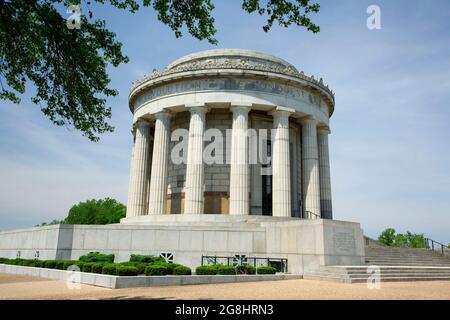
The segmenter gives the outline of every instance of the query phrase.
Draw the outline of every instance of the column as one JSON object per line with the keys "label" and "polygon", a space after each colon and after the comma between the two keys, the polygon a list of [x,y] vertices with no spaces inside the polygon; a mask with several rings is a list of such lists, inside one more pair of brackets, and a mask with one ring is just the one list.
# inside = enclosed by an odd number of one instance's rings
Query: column
{"label": "column", "polygon": [[320,127],[318,130],[318,143],[319,165],[320,189],[320,202],[321,214],[322,218],[332,219],[332,205],[331,188],[330,171],[329,154],[329,150],[328,137],[330,132],[329,128],[325,127]]}
{"label": "column", "polygon": [[161,215],[166,213],[167,199],[168,167],[170,135],[170,114],[167,112],[160,112],[155,114],[155,128],[153,148],[153,153],[151,174],[149,196],[149,206],[148,215]]}
{"label": "column", "polygon": [[230,174],[230,215],[249,215],[249,187],[248,140],[247,136],[248,122],[248,113],[251,108],[247,106],[232,106],[231,110],[233,113],[232,132],[231,151]]}
{"label": "column", "polygon": [[273,134],[272,141],[273,145],[272,152],[272,207],[273,216],[284,217],[291,217],[291,194],[290,171],[289,140],[289,118],[290,112],[280,110],[276,110],[271,113],[273,116]]}
{"label": "column", "polygon": [[302,151],[303,173],[303,190],[304,218],[311,219],[315,219],[320,218],[321,211],[320,210],[320,195],[319,172],[318,147],[317,142],[317,121],[309,117],[301,119],[302,129]]}
{"label": "column", "polygon": [[147,213],[148,178],[150,166],[149,167],[150,159],[150,146],[151,142],[150,131],[150,123],[143,120],[138,120],[135,125],[135,132],[134,143],[132,149],[132,157],[130,169],[130,174],[128,195],[127,208],[127,217],[146,215]]}
{"label": "column", "polygon": [[190,114],[189,135],[187,156],[186,177],[185,195],[184,214],[202,214],[204,209],[204,196],[203,192],[204,188],[204,178],[203,155],[203,138],[205,126],[205,115],[208,110],[205,106],[196,106],[192,107],[189,107]]}

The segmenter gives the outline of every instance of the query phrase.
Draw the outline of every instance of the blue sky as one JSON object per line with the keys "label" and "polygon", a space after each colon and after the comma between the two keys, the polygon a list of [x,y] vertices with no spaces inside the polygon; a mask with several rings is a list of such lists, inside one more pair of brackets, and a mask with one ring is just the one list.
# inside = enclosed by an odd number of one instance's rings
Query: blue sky
{"label": "blue sky", "polygon": [[[330,150],[334,213],[336,219],[360,222],[366,235],[376,236],[387,227],[393,227],[400,232],[411,230],[446,243],[450,242],[450,107],[450,42],[448,37],[450,4],[447,0],[434,0],[431,6],[428,1],[365,1],[361,0],[319,1],[322,10],[314,19],[322,28],[318,35],[296,27],[287,29],[275,27],[267,34],[261,30],[264,19],[256,15],[249,15],[240,9],[240,0],[214,0],[218,48],[243,48],[261,51],[281,57],[305,72],[323,78],[336,93],[336,109],[331,121]],[[86,199],[112,197],[126,204],[131,144],[131,115],[128,109],[127,96],[132,81],[150,73],[153,68],[161,69],[175,59],[189,53],[216,47],[187,36],[176,40],[170,29],[158,22],[152,9],[147,8],[134,15],[105,6],[93,8],[94,14],[106,19],[109,27],[123,44],[123,50],[130,58],[130,63],[110,70],[111,86],[119,90],[119,96],[108,100],[113,110],[111,122],[116,128],[114,133],[104,135],[99,143],[93,143],[70,128],[53,126],[31,102],[27,93],[20,106],[0,100],[0,229],[32,226],[40,222],[64,218],[72,205]],[[381,7],[382,30],[366,29],[367,7],[375,3]]]}

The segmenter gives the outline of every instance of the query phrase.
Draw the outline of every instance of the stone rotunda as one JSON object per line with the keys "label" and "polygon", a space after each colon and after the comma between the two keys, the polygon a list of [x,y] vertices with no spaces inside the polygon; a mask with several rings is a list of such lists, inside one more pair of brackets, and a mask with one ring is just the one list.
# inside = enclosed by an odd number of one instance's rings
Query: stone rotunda
{"label": "stone rotunda", "polygon": [[134,84],[129,95],[129,106],[133,116],[133,142],[127,209],[127,216],[117,224],[101,225],[58,225],[16,230],[0,231],[0,257],[14,257],[75,260],[91,251],[114,254],[117,262],[128,261],[131,254],[155,255],[194,268],[200,265],[214,263],[266,265],[275,266],[279,271],[297,274],[319,270],[323,265],[364,265],[364,240],[360,223],[332,220],[332,211],[328,141],[330,117],[334,110],[334,95],[321,79],[306,76],[289,63],[274,56],[247,50],[219,49],[191,54],[177,60],[161,72],[156,71]]}
{"label": "stone rotunda", "polygon": [[[191,215],[225,214],[232,216],[253,216],[294,217],[306,219],[332,218],[332,208],[328,140],[330,118],[334,110],[334,94],[323,82],[298,71],[293,65],[277,57],[249,50],[233,49],[217,49],[190,54],[173,62],[162,72],[154,70],[152,74],[133,84],[129,96],[129,107],[133,115],[133,134],[134,140],[131,164],[126,222],[146,221],[153,216],[178,214]],[[174,163],[172,154],[177,145],[184,142],[185,146],[180,155],[184,161]],[[183,139],[179,137],[180,128],[187,132]],[[216,135],[224,137],[223,143],[218,143]],[[205,161],[205,155],[211,155],[214,161]],[[216,148],[211,154],[207,151],[213,144]]]}

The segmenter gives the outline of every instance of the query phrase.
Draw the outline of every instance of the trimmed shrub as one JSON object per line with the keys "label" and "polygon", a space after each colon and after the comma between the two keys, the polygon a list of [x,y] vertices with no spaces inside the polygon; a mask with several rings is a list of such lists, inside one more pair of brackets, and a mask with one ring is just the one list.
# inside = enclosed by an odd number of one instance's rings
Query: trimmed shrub
{"label": "trimmed shrub", "polygon": [[236,266],[236,270],[237,274],[245,274],[250,275],[255,274],[256,270],[252,265],[247,264],[243,264],[243,265]]}
{"label": "trimmed shrub", "polygon": [[117,266],[116,264],[108,263],[109,264],[105,264],[102,269],[102,274],[115,275],[117,275]]}
{"label": "trimmed shrub", "polygon": [[1,258],[0,256],[0,263],[3,264],[7,264],[7,263],[9,259],[7,258]]}
{"label": "trimmed shrub", "polygon": [[191,269],[188,267],[182,265],[178,265],[180,266],[175,267],[173,271],[173,275],[191,275],[192,273]]}
{"label": "trimmed shrub", "polygon": [[276,273],[276,269],[272,267],[258,267],[257,270],[257,274],[274,274]]}
{"label": "trimmed shrub", "polygon": [[147,266],[147,264],[143,263],[127,262],[123,262],[125,263],[120,263],[120,265],[136,267],[138,271],[138,274],[143,274],[145,273],[145,269]]}
{"label": "trimmed shrub", "polygon": [[218,271],[218,266],[216,265],[207,265],[205,266],[200,266],[196,268],[196,274],[199,275],[216,275]]}
{"label": "trimmed shrub", "polygon": [[82,269],[82,267],[84,263],[78,261],[66,260],[64,261],[63,262],[63,270],[69,270],[67,269],[73,265],[75,265],[80,268],[80,272]]}
{"label": "trimmed shrub", "polygon": [[136,276],[138,273],[138,269],[135,267],[134,266],[118,265],[117,268],[117,275],[122,276]]}
{"label": "trimmed shrub", "polygon": [[103,269],[104,263],[92,263],[91,270],[92,274],[93,273],[101,274]]}
{"label": "trimmed shrub", "polygon": [[39,260],[34,260],[34,267],[36,267],[40,268],[44,267],[45,263],[45,261]]}
{"label": "trimmed shrub", "polygon": [[80,256],[79,260],[83,262],[98,262],[113,263],[114,261],[114,254],[102,254],[98,252],[90,252],[86,255]]}
{"label": "trimmed shrub", "polygon": [[59,260],[56,262],[55,269],[64,270],[65,270],[64,267],[64,265],[65,261],[63,260]]}
{"label": "trimmed shrub", "polygon": [[157,256],[149,255],[143,255],[131,254],[129,261],[129,262],[136,263],[143,263],[147,264],[160,263],[165,263],[166,261],[162,258]]}
{"label": "trimmed shrub", "polygon": [[55,269],[57,262],[57,260],[46,260],[44,263],[44,267],[47,268],[51,269]]}
{"label": "trimmed shrub", "polygon": [[20,259],[19,264],[19,265],[24,266],[29,266],[34,267],[34,260],[28,259]]}
{"label": "trimmed shrub", "polygon": [[81,269],[82,272],[88,272],[88,273],[92,272],[92,268],[94,264],[93,262],[88,262],[84,264]]}
{"label": "trimmed shrub", "polygon": [[145,275],[150,276],[157,276],[168,275],[170,271],[169,270],[166,265],[151,264],[145,268]]}
{"label": "trimmed shrub", "polygon": [[234,266],[223,265],[219,265],[217,269],[217,274],[220,275],[236,275],[236,270]]}

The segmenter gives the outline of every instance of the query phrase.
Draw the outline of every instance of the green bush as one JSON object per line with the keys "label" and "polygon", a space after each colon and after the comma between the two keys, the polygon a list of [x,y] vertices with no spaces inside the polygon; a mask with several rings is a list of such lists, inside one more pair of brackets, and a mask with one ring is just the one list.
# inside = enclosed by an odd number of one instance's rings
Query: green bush
{"label": "green bush", "polygon": [[118,265],[117,268],[117,275],[122,276],[135,276],[138,274],[138,270],[136,267],[132,266],[122,265]]}
{"label": "green bush", "polygon": [[77,266],[80,270],[81,271],[84,264],[83,262],[70,260],[66,260],[64,261],[63,262],[63,270],[67,270],[73,265]]}
{"label": "green bush", "polygon": [[83,262],[98,262],[113,263],[114,261],[114,254],[102,254],[98,252],[90,252],[86,255],[80,256],[79,260]]}
{"label": "green bush", "polygon": [[55,269],[64,270],[65,270],[64,267],[65,260],[57,260],[55,267]]}
{"label": "green bush", "polygon": [[92,272],[92,268],[95,263],[91,262],[87,262],[86,264],[85,262],[81,269],[82,272],[88,272],[88,273]]}
{"label": "green bush", "polygon": [[45,263],[45,261],[39,260],[34,260],[34,267],[36,267],[40,268],[44,267]]}
{"label": "green bush", "polygon": [[192,272],[190,268],[182,265],[179,265],[175,267],[173,271],[173,275],[191,275]]}
{"label": "green bush", "polygon": [[30,259],[20,259],[19,264],[19,265],[24,266],[29,266],[34,267],[34,260]]}
{"label": "green bush", "polygon": [[46,260],[44,263],[44,267],[50,269],[54,269],[56,268],[57,260]]}
{"label": "green bush", "polygon": [[208,265],[204,266],[200,266],[196,268],[196,274],[199,275],[216,275],[218,271],[218,265]]}
{"label": "green bush", "polygon": [[138,271],[138,274],[143,274],[145,273],[145,269],[147,266],[147,264],[145,263],[126,262],[125,262],[124,263],[120,263],[120,265],[136,267]]}
{"label": "green bush", "polygon": [[145,274],[148,276],[157,276],[168,275],[170,271],[169,270],[166,265],[151,264],[145,268]]}
{"label": "green bush", "polygon": [[91,270],[92,274],[93,273],[101,274],[103,269],[104,263],[92,263]]}
{"label": "green bush", "polygon": [[257,274],[274,274],[276,273],[276,269],[272,267],[258,267],[257,270]]}
{"label": "green bush", "polygon": [[117,275],[117,266],[116,264],[108,263],[109,264],[105,264],[102,269],[102,274],[115,275]]}
{"label": "green bush", "polygon": [[223,265],[219,265],[217,269],[217,274],[222,275],[236,275],[236,270],[234,266]]}
{"label": "green bush", "polygon": [[7,263],[9,259],[7,258],[1,258],[0,256],[0,263],[3,264],[7,264]]}
{"label": "green bush", "polygon": [[247,264],[243,264],[243,265],[236,266],[236,270],[237,274],[245,274],[250,275],[255,274],[256,270],[252,265]]}
{"label": "green bush", "polygon": [[159,263],[165,263],[165,261],[163,258],[151,255],[143,255],[131,254],[129,261],[129,262],[136,263],[143,263],[148,264]]}

